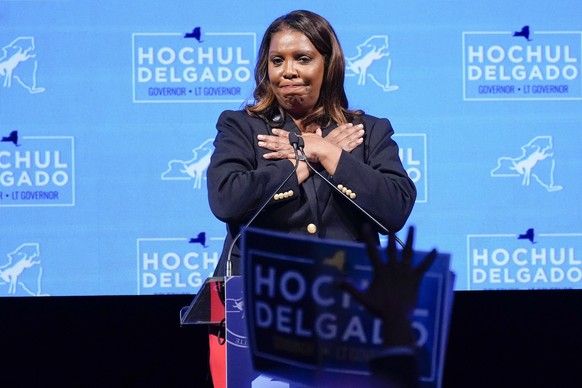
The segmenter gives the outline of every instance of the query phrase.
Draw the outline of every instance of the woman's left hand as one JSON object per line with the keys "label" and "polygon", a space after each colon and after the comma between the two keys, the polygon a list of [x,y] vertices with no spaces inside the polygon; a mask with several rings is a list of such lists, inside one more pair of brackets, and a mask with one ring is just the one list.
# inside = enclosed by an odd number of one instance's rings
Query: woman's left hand
{"label": "woman's left hand", "polygon": [[289,141],[289,132],[285,130],[274,128],[272,131],[274,135],[263,135],[261,134],[257,136],[259,146],[272,152],[262,155],[266,159],[276,160],[279,159],[286,159],[295,160],[295,152]]}

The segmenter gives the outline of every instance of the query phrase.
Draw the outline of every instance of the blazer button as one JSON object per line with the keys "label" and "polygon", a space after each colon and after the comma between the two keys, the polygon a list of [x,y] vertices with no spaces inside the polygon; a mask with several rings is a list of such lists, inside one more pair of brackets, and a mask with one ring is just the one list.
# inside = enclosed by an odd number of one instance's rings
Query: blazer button
{"label": "blazer button", "polygon": [[317,228],[315,224],[311,223],[307,226],[307,229],[308,233],[313,234],[315,234],[317,232]]}

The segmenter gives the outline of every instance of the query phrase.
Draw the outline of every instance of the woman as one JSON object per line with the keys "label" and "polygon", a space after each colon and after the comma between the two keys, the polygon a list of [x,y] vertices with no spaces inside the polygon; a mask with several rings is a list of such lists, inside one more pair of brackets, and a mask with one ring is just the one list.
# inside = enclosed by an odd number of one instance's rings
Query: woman
{"label": "woman", "polygon": [[[300,161],[295,173],[252,223],[255,227],[325,238],[363,242],[362,226],[370,220],[349,201],[355,202],[391,232],[400,231],[410,214],[416,198],[416,188],[406,173],[399,158],[397,145],[391,138],[393,131],[389,121],[368,115],[359,110],[350,110],[344,88],[345,62],[344,55],[334,30],[323,17],[308,11],[294,11],[275,20],[266,31],[259,50],[255,76],[254,103],[246,106],[243,111],[224,111],[217,122],[218,132],[214,143],[215,149],[207,174],[210,207],[216,217],[227,224],[227,237],[215,275],[223,276],[228,255],[233,263],[232,274],[240,274],[240,256],[238,241],[232,242],[241,229],[293,171],[296,162],[294,150],[289,142],[289,132],[295,132],[303,138],[305,155],[311,165],[335,185],[346,188],[347,195],[337,193],[308,168],[307,162]],[[220,374],[213,370],[213,378]]]}

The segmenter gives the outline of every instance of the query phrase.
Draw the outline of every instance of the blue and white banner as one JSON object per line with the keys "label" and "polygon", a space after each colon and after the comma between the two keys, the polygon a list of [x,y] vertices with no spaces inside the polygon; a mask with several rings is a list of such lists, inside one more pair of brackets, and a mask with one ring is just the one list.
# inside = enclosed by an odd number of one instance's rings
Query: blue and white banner
{"label": "blue and white banner", "polygon": [[[252,97],[257,51],[265,29],[276,17],[295,9],[309,9],[327,18],[336,30],[346,56],[346,91],[351,107],[391,120],[403,163],[418,190],[417,202],[408,223],[416,226],[418,249],[438,248],[451,254],[457,290],[502,289],[581,288],[582,180],[582,23],[579,0],[531,1],[526,5],[498,0],[463,2],[433,2],[426,0],[393,3],[363,0],[356,4],[288,0],[240,2],[219,0],[117,1],[0,1],[0,296],[71,295],[195,294],[221,253],[226,227],[208,209],[206,175],[218,116],[225,109],[239,109]],[[547,264],[536,258],[546,254]],[[518,238],[529,233],[533,240]]]}
{"label": "blue and white banner", "polygon": [[[339,281],[345,279],[365,288],[372,279],[373,270],[363,244],[348,244],[338,241],[297,237],[250,228],[243,233],[243,252],[245,259],[243,274],[244,284],[244,311],[251,355],[255,368],[267,374],[301,383],[349,381],[366,383],[370,380],[369,360],[382,350],[382,321],[370,314],[347,293],[338,288]],[[444,353],[452,305],[453,275],[449,272],[450,256],[440,252],[421,283],[417,305],[412,317],[418,351],[419,378],[425,387],[440,387],[444,360]],[[423,260],[428,252],[415,252],[413,266]],[[229,301],[227,297],[227,330],[232,332],[235,325],[228,317]]]}

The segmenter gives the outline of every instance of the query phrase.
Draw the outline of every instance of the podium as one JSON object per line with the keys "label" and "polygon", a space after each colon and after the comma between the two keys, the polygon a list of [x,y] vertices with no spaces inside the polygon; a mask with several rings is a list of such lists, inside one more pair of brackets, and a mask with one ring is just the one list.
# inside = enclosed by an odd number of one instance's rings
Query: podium
{"label": "podium", "polygon": [[262,376],[254,370],[249,352],[247,331],[243,305],[243,284],[241,275],[230,277],[211,277],[206,279],[202,287],[189,306],[180,309],[180,325],[208,325],[215,326],[225,334],[225,338],[227,369],[227,387],[253,387],[260,388],[264,384],[265,388],[272,387],[272,379]]}
{"label": "podium", "polygon": [[224,324],[225,315],[224,304],[224,291],[225,283],[223,277],[208,277],[189,306],[185,307],[180,310],[180,321],[181,325],[192,325],[196,324],[215,325],[220,325]]}
{"label": "podium", "polygon": [[[226,344],[227,374],[227,387],[286,387],[337,386],[338,381],[352,386],[363,384],[370,378],[369,359],[381,350],[381,322],[334,286],[338,279],[347,278],[364,286],[371,278],[372,270],[363,244],[297,237],[251,228],[242,233],[242,276],[208,279],[189,307],[181,310],[181,324],[224,324]],[[419,381],[422,388],[440,387],[452,304],[454,274],[449,270],[450,256],[446,254],[439,255],[421,282],[418,304],[413,315],[413,327],[417,336]],[[427,252],[417,252],[412,262],[421,260]]]}

